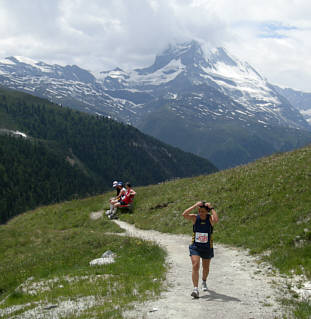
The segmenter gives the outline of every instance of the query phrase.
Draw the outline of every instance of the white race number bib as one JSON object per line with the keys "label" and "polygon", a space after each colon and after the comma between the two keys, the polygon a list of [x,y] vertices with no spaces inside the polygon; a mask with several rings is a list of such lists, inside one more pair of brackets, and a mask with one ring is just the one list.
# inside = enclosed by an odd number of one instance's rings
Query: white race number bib
{"label": "white race number bib", "polygon": [[207,243],[208,241],[208,233],[204,233],[196,232],[195,235],[195,242],[200,243]]}

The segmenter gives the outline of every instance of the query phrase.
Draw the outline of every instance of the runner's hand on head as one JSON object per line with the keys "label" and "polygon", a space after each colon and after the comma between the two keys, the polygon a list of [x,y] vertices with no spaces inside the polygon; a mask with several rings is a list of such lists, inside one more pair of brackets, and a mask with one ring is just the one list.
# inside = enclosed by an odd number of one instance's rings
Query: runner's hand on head
{"label": "runner's hand on head", "polygon": [[211,206],[212,208],[211,203],[207,202],[206,204],[205,202],[205,206],[209,208],[210,210]]}

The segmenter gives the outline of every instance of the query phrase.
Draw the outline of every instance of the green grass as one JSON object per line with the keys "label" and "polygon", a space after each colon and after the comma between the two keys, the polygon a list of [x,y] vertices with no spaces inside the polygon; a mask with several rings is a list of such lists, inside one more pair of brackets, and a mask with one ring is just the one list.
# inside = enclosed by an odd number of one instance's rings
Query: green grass
{"label": "green grass", "polygon": [[[220,218],[220,222],[215,228],[215,240],[224,244],[233,245],[249,249],[250,253],[263,255],[262,260],[270,263],[282,273],[291,276],[292,272],[296,274],[304,274],[310,281],[311,277],[311,146],[299,150],[283,154],[277,154],[257,161],[248,165],[238,167],[206,176],[177,180],[153,186],[135,189],[138,191],[134,215],[122,215],[121,218],[138,226],[145,229],[155,229],[163,232],[191,234],[192,228],[190,224],[181,217],[182,211],[200,199],[211,202],[216,209]],[[295,311],[293,315],[297,318],[311,318],[311,302],[307,301],[299,303],[295,300]],[[302,245],[297,245],[301,241]]]}
{"label": "green grass", "polygon": [[[91,212],[101,210],[104,204],[102,196],[90,198],[40,208],[17,217],[7,224],[0,227],[0,283],[1,299],[6,301],[0,306],[0,318],[2,309],[14,305],[27,305],[25,309],[35,308],[37,301],[56,303],[60,300],[68,299],[72,300],[88,296],[95,296],[97,303],[89,310],[97,314],[99,318],[121,318],[122,310],[134,301],[141,301],[155,295],[159,294],[166,269],[164,261],[165,255],[164,251],[152,243],[138,239],[111,235],[110,232],[119,232],[123,231],[114,223],[105,219],[91,220],[89,216]],[[117,254],[116,262],[109,265],[90,267],[89,263],[92,259],[99,258],[106,250],[110,250]],[[30,293],[37,285],[36,294]],[[17,310],[14,314],[21,312]]]}
{"label": "green grass", "polygon": [[[135,189],[138,193],[135,205],[135,214],[129,215],[121,215],[121,218],[135,224],[140,228],[149,229],[155,229],[163,232],[191,234],[192,229],[191,225],[181,217],[182,211],[200,199],[211,202],[218,212],[220,222],[215,228],[215,237],[216,241],[249,249],[252,254],[270,253],[263,258],[278,268],[282,273],[290,274],[292,269],[298,274],[304,273],[310,280],[311,276],[311,147],[307,147],[300,150],[289,153],[275,155],[247,165],[205,176],[177,180],[161,184]],[[303,242],[302,247],[295,247],[295,242],[298,235]]]}
{"label": "green grass", "polygon": [[[1,297],[10,296],[1,307],[29,302],[31,308],[37,300],[47,299],[52,302],[63,296],[69,298],[94,295],[101,298],[102,302],[80,314],[81,318],[97,317],[104,318],[121,318],[123,309],[129,306],[133,301],[148,298],[159,293],[165,272],[164,252],[153,244],[136,239],[109,235],[107,232],[120,232],[120,229],[106,218],[94,221],[89,218],[90,212],[106,209],[111,192],[95,197],[41,208],[24,214],[12,220],[6,225],[0,227],[0,285]],[[198,200],[210,201],[216,209],[221,221],[215,226],[215,241],[222,243],[246,248],[253,254],[260,254],[263,261],[269,262],[281,272],[289,276],[293,273],[302,274],[311,279],[311,146],[299,150],[262,159],[247,165],[205,176],[175,180],[155,185],[134,188],[137,192],[134,204],[133,214],[121,214],[120,219],[130,222],[143,229],[153,229],[168,233],[191,234],[192,230],[190,223],[182,218],[182,212]],[[63,288],[58,286],[34,296],[15,289],[29,277],[36,281],[60,278]],[[294,297],[284,307],[290,306],[293,310],[292,317],[305,319],[311,316],[311,305],[309,301],[299,302]],[[87,265],[89,261],[100,256],[104,251],[109,249],[117,253],[118,257],[115,264],[92,268]],[[74,284],[68,283],[67,277],[87,277]],[[92,278],[97,275],[105,275],[109,276],[97,280],[94,285]],[[139,272],[137,265],[144,268]]]}

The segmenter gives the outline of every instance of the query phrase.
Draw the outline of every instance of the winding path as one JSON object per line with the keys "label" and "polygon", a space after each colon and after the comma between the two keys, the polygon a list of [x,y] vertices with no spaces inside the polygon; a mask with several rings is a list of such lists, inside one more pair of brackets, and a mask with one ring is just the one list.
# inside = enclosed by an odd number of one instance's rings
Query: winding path
{"label": "winding path", "polygon": [[248,255],[246,251],[221,245],[215,245],[215,257],[211,263],[210,273],[207,282],[209,287],[207,292],[200,291],[200,299],[193,299],[190,295],[192,290],[191,271],[191,264],[188,252],[188,246],[190,242],[190,236],[166,234],[150,230],[140,230],[131,225],[121,221],[115,220],[118,225],[126,231],[128,235],[154,241],[161,245],[168,252],[167,262],[170,266],[167,276],[168,289],[158,299],[135,305],[135,309],[124,314],[125,318],[155,318],[168,319],[199,318],[226,318],[230,319],[277,318],[281,317],[280,307],[276,300],[279,292],[273,286],[271,282],[275,279],[272,274],[271,267],[257,264],[255,258]]}

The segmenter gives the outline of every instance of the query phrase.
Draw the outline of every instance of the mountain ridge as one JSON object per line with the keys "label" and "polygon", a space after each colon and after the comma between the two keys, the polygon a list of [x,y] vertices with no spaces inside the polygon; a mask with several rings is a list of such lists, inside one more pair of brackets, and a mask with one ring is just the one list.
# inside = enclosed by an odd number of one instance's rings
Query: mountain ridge
{"label": "mountain ridge", "polygon": [[[246,155],[249,151],[243,147],[245,137],[256,135],[257,140],[262,138],[262,132],[267,132],[273,128],[278,131],[285,130],[284,140],[279,140],[280,144],[273,143],[273,134],[264,141],[272,153],[284,150],[282,144],[287,144],[287,150],[302,146],[311,140],[311,127],[302,114],[271,84],[252,67],[247,62],[243,62],[232,56],[223,48],[215,48],[205,52],[198,41],[190,41],[185,43],[172,45],[156,56],[154,63],[148,67],[131,70],[123,70],[117,67],[109,71],[101,71],[97,77],[87,71],[75,66],[68,67],[48,66],[42,62],[38,63],[32,61],[28,69],[24,63],[15,65],[16,68],[21,67],[20,76],[14,75],[14,62],[10,60],[7,65],[0,60],[0,84],[47,98],[55,103],[65,105],[78,110],[111,118],[135,126],[144,132],[171,144],[181,133],[182,127],[173,132],[174,137],[158,134],[146,125],[157,117],[157,125],[167,131],[178,121],[183,122],[189,135],[191,121],[197,127],[214,130],[215,126],[223,128],[217,134],[228,131],[231,125],[234,132],[229,138],[227,132],[219,140],[218,144],[234,144],[237,149],[244,148],[238,161],[230,161],[230,155],[223,150],[219,153],[213,140],[204,141],[210,144],[209,149],[214,149],[214,153],[204,153],[204,157],[219,162],[224,155],[227,159],[221,168],[232,167],[271,153],[257,154],[254,144],[250,151],[251,155]],[[185,148],[184,144],[198,144],[195,140],[185,143],[180,139],[174,146],[181,147],[185,151],[198,153],[198,146]],[[28,73],[32,66],[43,69],[39,75]],[[241,128],[245,131],[242,135],[234,134]],[[156,114],[161,113],[164,118],[160,119]],[[166,116],[172,119],[170,123],[165,118]],[[163,113],[166,108],[171,114]],[[164,121],[167,127],[162,127]]]}
{"label": "mountain ridge", "polygon": [[[110,95],[117,90],[123,89],[133,93],[142,92],[153,86],[155,91],[149,97],[156,98],[163,92],[162,85],[173,84],[174,80],[195,85],[207,85],[213,87],[237,103],[242,105],[249,116],[259,116],[262,112],[264,117],[269,113],[270,118],[262,120],[270,124],[273,117],[279,112],[280,114],[273,123],[274,124],[311,130],[311,126],[307,125],[297,111],[286,100],[281,98],[276,90],[252,67],[246,62],[242,62],[232,56],[223,48],[216,48],[204,53],[200,44],[194,40],[179,45],[171,46],[156,56],[155,61],[151,66],[126,72],[118,67],[110,71],[101,71],[102,76],[97,78],[90,72],[75,65],[62,67],[56,64],[52,65],[20,57],[10,57],[0,61],[2,84],[12,88],[28,90],[37,95],[42,94],[54,102],[61,101],[61,97],[68,97],[61,90],[61,86],[67,82],[71,97],[83,104],[87,104],[84,110],[99,113],[102,108],[103,114],[110,111],[107,107],[106,103],[113,103],[116,109],[132,112],[134,108],[139,108],[139,104],[131,105],[124,97],[118,100]],[[32,88],[27,85],[32,71],[34,76],[31,80]],[[117,119],[131,124],[131,119],[125,120],[120,115]],[[290,116],[285,117],[281,112],[284,107]],[[46,81],[51,88],[44,87],[40,82]],[[176,90],[175,94],[180,93],[174,85],[167,90]],[[96,102],[103,103],[101,108],[96,107]],[[19,76],[18,81],[14,84],[14,76]],[[156,73],[163,68],[160,75]],[[14,75],[10,77],[9,71]],[[63,82],[57,83],[61,78]],[[42,76],[51,78],[43,79]],[[37,75],[40,79],[35,79]]]}

